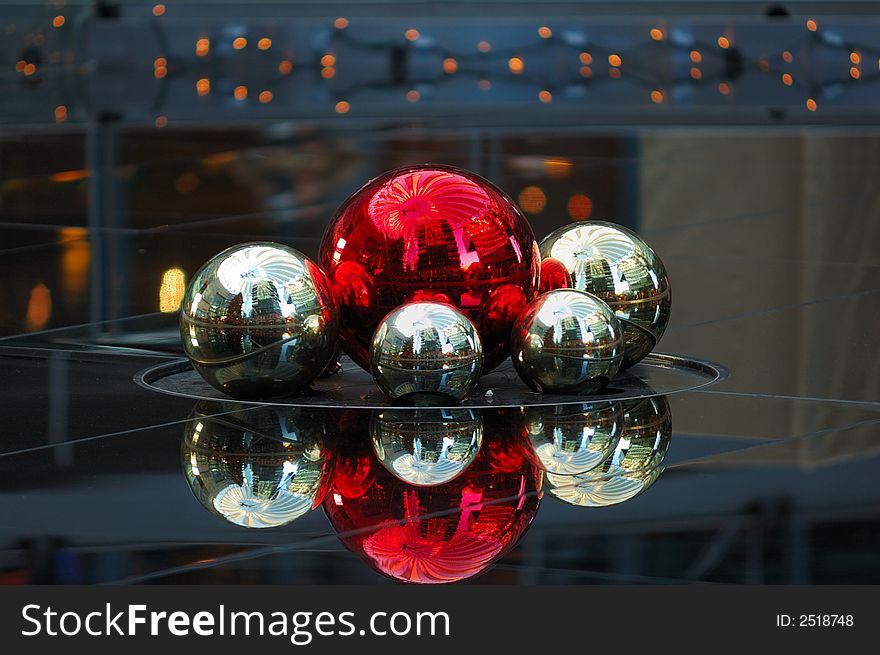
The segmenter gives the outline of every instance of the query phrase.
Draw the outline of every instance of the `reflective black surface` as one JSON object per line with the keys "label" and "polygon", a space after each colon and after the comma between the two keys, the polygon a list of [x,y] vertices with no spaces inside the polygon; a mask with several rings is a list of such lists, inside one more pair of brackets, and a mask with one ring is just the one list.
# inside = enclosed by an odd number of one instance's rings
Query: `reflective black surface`
{"label": "reflective black surface", "polygon": [[[15,45],[3,44],[8,104],[0,139],[0,583],[200,582],[307,583],[388,582],[346,544],[366,542],[327,520],[333,485],[345,479],[345,494],[379,494],[395,486],[390,460],[383,466],[370,439],[375,404],[359,398],[362,409],[321,410],[259,421],[260,406],[174,396],[143,387],[133,379],[148,367],[181,359],[176,310],[186,282],[210,256],[233,244],[260,239],[279,241],[315,258],[324,227],[340,202],[373,175],[396,166],[428,161],[469,168],[492,180],[519,202],[539,238],[570,221],[590,218],[615,220],[643,235],[662,258],[675,287],[675,310],[657,351],[721,363],[731,374],[716,385],[665,395],[672,428],[661,465],[640,494],[610,507],[579,507],[531,487],[524,472],[539,468],[528,443],[573,443],[580,414],[566,410],[543,416],[485,403],[425,428],[433,441],[447,422],[452,440],[481,434],[472,477],[495,481],[522,496],[502,523],[505,498],[479,508],[479,535],[444,522],[445,544],[467,545],[477,568],[456,569],[471,583],[880,583],[880,485],[880,355],[879,349],[880,135],[877,126],[877,52],[855,46],[877,40],[876,16],[840,18],[841,43],[815,42],[804,12],[784,21],[719,19],[709,32],[712,43],[731,24],[744,61],[740,87],[772,76],[748,63],[772,56],[773,88],[750,85],[752,102],[719,113],[717,103],[694,103],[667,121],[640,85],[638,105],[624,97],[560,111],[557,101],[520,101],[493,77],[495,124],[465,96],[449,90],[444,112],[423,109],[431,93],[400,103],[371,105],[370,122],[357,115],[355,94],[345,95],[352,111],[336,114],[333,93],[307,112],[257,100],[251,81],[248,104],[187,105],[188,123],[143,97],[108,94],[99,102],[73,103],[67,89],[109,89],[107,78],[73,66],[40,79],[14,71],[26,36],[38,30],[16,17]],[[281,526],[250,530],[224,517],[210,495],[193,494],[192,455],[185,442],[201,416],[224,442],[194,456],[196,468],[223,473],[215,491],[284,500]],[[788,63],[779,48],[791,49],[794,64],[828,55],[828,73],[810,94],[843,76],[844,92],[805,108],[805,89],[779,121],[767,112],[800,88],[775,81]],[[504,55],[502,72],[520,40],[485,18],[469,16],[475,44],[485,37]],[[608,417],[624,414],[607,408],[582,444],[610,454]],[[218,59],[212,90],[245,75],[232,60]],[[622,53],[652,38],[640,18],[630,41],[606,32]],[[429,520],[451,516],[427,490],[405,491],[428,507]],[[154,60],[170,53],[143,49],[147,78],[161,85],[190,73],[154,78]],[[51,43],[54,8],[32,16]],[[199,32],[168,41],[189,58]],[[215,13],[206,29],[220,53],[222,14]],[[258,56],[263,27],[253,27],[244,54]],[[470,469],[442,483],[459,494]],[[310,41],[309,50],[293,59],[321,69]],[[475,500],[461,500],[455,517],[473,516]],[[480,550],[491,528],[508,539]],[[543,20],[521,18],[531,41]],[[395,451],[415,447],[408,426]],[[53,110],[64,103],[71,117],[56,123]],[[329,380],[344,387],[351,364]],[[859,80],[851,76],[852,52],[859,54]],[[183,86],[195,101],[198,74]],[[309,512],[285,495],[307,496]],[[604,40],[592,57],[614,53]],[[371,519],[366,535],[388,528]],[[370,474],[388,483],[372,492]],[[401,524],[402,504],[387,515]],[[152,22],[149,5],[137,9]]]}

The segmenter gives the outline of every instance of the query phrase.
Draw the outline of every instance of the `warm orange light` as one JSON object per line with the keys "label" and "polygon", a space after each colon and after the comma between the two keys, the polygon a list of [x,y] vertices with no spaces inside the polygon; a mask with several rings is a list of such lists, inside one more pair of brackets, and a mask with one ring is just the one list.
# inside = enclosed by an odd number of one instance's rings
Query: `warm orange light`
{"label": "warm orange light", "polygon": [[547,199],[545,193],[540,187],[534,186],[528,186],[521,191],[518,197],[518,202],[521,208],[528,213],[536,214],[541,212],[545,208]]}
{"label": "warm orange light", "polygon": [[854,51],[855,52],[851,52],[850,56],[850,60],[852,64],[857,65],[861,63],[861,57],[859,53]]}
{"label": "warm orange light", "polygon": [[16,72],[22,72],[28,63],[24,60],[17,60],[15,68]]}
{"label": "warm orange light", "polygon": [[232,44],[234,49],[240,50],[246,47],[247,43],[247,39],[244,37],[238,37],[233,40]]}
{"label": "warm orange light", "polygon": [[766,59],[762,58],[758,62],[759,69],[764,72],[765,72],[769,71],[770,67],[769,63]]}
{"label": "warm orange light", "polygon": [[584,65],[588,66],[593,63],[593,56],[588,52],[582,52],[578,57]]}
{"label": "warm orange light", "polygon": [[279,72],[284,75],[290,74],[293,68],[293,64],[291,60],[285,59],[280,62],[278,68]]}
{"label": "warm orange light", "polygon": [[65,17],[62,15],[58,15],[53,18],[53,19],[52,23],[53,27],[58,28],[62,27],[65,23]]}
{"label": "warm orange light", "polygon": [[271,102],[274,96],[272,92],[268,90],[264,90],[259,94],[258,98],[260,103],[266,104]]}
{"label": "warm orange light", "polygon": [[591,67],[587,66],[582,66],[580,69],[580,75],[583,77],[588,78],[592,76],[592,71]]}
{"label": "warm orange light", "polygon": [[508,66],[511,73],[516,74],[520,74],[523,72],[524,66],[523,60],[519,57],[511,57],[508,61]]}
{"label": "warm orange light", "polygon": [[326,67],[331,67],[335,65],[336,59],[334,55],[330,53],[326,53],[328,54],[323,55],[320,60],[321,66]]}
{"label": "warm orange light", "polygon": [[210,94],[211,86],[209,78],[202,78],[197,81],[196,86],[197,92],[199,96],[204,96]]}
{"label": "warm orange light", "polygon": [[790,74],[786,73],[782,75],[782,81],[785,85],[790,86],[791,86],[793,82],[793,78]]}
{"label": "warm orange light", "polygon": [[257,44],[259,50],[268,50],[272,45],[272,41],[269,37],[260,38]]}
{"label": "warm orange light", "polygon": [[806,21],[806,28],[810,31],[814,32],[817,31],[818,27],[817,23],[814,19],[810,19]]}
{"label": "warm orange light", "polygon": [[718,88],[719,93],[723,95],[728,95],[730,92],[730,86],[728,83],[722,82],[723,83],[719,83]]}
{"label": "warm orange light", "polygon": [[538,27],[538,33],[541,38],[546,39],[550,38],[552,35],[552,31],[549,27],[545,26]]}
{"label": "warm orange light", "polygon": [[621,72],[619,68],[618,68],[613,67],[609,69],[608,73],[611,78],[615,79],[619,79],[621,76]]}
{"label": "warm orange light", "polygon": [[33,331],[43,329],[47,324],[51,316],[52,308],[51,294],[48,288],[43,283],[39,283],[32,288],[27,308],[26,319],[26,323],[28,331]]}
{"label": "warm orange light", "polygon": [[84,169],[80,169],[76,170],[70,170],[57,173],[50,175],[50,181],[57,183],[65,183],[79,181],[88,178],[90,174],[88,170]]}
{"label": "warm orange light", "polygon": [[163,273],[159,290],[159,311],[165,313],[169,313],[177,311],[185,292],[185,272],[181,269],[176,267],[167,270]]}
{"label": "warm orange light", "polygon": [[208,38],[201,38],[197,40],[196,45],[195,51],[197,56],[205,56],[209,53],[210,47],[210,42]]}
{"label": "warm orange light", "polygon": [[563,158],[544,159],[544,167],[547,175],[552,178],[563,178],[568,176],[571,172],[573,168],[573,163],[570,159]]}
{"label": "warm orange light", "polygon": [[156,128],[163,128],[167,126],[168,121],[167,116],[161,115],[156,118],[154,123]]}
{"label": "warm orange light", "polygon": [[591,214],[593,204],[591,199],[587,195],[581,194],[575,194],[569,198],[567,205],[567,209],[570,217],[574,220],[586,220]]}
{"label": "warm orange light", "polygon": [[690,71],[690,75],[693,79],[697,80],[701,79],[702,75],[701,71],[699,68],[695,67],[691,67]]}
{"label": "warm orange light", "polygon": [[656,41],[660,41],[664,38],[664,34],[662,30],[658,28],[652,28],[650,31],[650,37]]}
{"label": "warm orange light", "polygon": [[702,57],[700,52],[696,50],[692,50],[690,53],[690,60],[694,63],[699,63],[702,61]]}
{"label": "warm orange light", "polygon": [[487,53],[491,50],[491,46],[489,42],[487,41],[480,41],[477,46],[479,51],[483,53]]}
{"label": "warm orange light", "polygon": [[34,74],[36,70],[36,66],[31,63],[29,63],[24,66],[22,71],[24,75],[29,76]]}
{"label": "warm orange light", "polygon": [[154,70],[154,78],[160,79],[164,78],[167,74],[167,68],[164,66],[157,66]]}
{"label": "warm orange light", "polygon": [[480,90],[485,91],[489,90],[491,87],[491,83],[488,79],[483,79],[479,81],[478,85],[480,89]]}
{"label": "warm orange light", "polygon": [[324,67],[321,72],[322,77],[325,79],[330,79],[334,77],[336,72],[334,67]]}
{"label": "warm orange light", "polygon": [[720,36],[719,38],[718,36],[717,42],[718,46],[723,49],[726,49],[730,47],[730,42],[728,38],[724,36]]}
{"label": "warm orange light", "polygon": [[414,41],[418,39],[420,35],[419,31],[413,28],[407,29],[404,35],[406,39],[410,41]]}
{"label": "warm orange light", "polygon": [[54,117],[57,123],[63,122],[67,120],[68,114],[67,108],[63,105],[58,105],[54,110]]}
{"label": "warm orange light", "polygon": [[660,90],[656,90],[651,91],[650,96],[652,102],[656,104],[662,103],[664,100],[664,94]]}
{"label": "warm orange light", "polygon": [[860,77],[860,69],[854,66],[850,68],[850,76],[854,79],[859,79]]}
{"label": "warm orange light", "polygon": [[793,56],[791,52],[787,50],[783,52],[782,57],[785,62],[790,63],[793,61]]}
{"label": "warm orange light", "polygon": [[80,227],[66,227],[60,229],[58,235],[62,247],[61,258],[61,284],[64,295],[65,302],[79,298],[86,291],[90,266],[91,250],[87,229]]}
{"label": "warm orange light", "polygon": [[608,56],[608,62],[611,66],[618,67],[621,65],[622,61],[620,56],[616,54],[612,54]]}
{"label": "warm orange light", "polygon": [[348,113],[350,109],[350,103],[346,101],[338,101],[335,106],[335,111],[340,114]]}
{"label": "warm orange light", "polygon": [[816,111],[817,107],[817,104],[815,100],[811,98],[809,98],[806,102],[806,106],[809,111]]}
{"label": "warm orange light", "polygon": [[154,60],[154,68],[163,67],[167,66],[167,61],[164,57],[159,57]]}
{"label": "warm orange light", "polygon": [[417,90],[413,89],[406,92],[406,99],[410,102],[418,102],[421,96]]}
{"label": "warm orange light", "polygon": [[338,17],[334,22],[334,27],[341,30],[346,28],[349,24],[349,21],[344,17]]}
{"label": "warm orange light", "polygon": [[152,12],[154,16],[161,16],[165,14],[166,8],[164,4],[157,4],[152,8]]}
{"label": "warm orange light", "polygon": [[445,73],[450,74],[454,74],[458,69],[458,65],[457,61],[453,58],[446,58],[443,62],[443,69]]}
{"label": "warm orange light", "polygon": [[539,100],[543,103],[548,103],[552,101],[552,95],[548,90],[543,90],[538,93]]}
{"label": "warm orange light", "polygon": [[239,101],[246,99],[248,94],[248,90],[246,86],[241,85],[236,87],[235,88],[233,94],[234,98]]}

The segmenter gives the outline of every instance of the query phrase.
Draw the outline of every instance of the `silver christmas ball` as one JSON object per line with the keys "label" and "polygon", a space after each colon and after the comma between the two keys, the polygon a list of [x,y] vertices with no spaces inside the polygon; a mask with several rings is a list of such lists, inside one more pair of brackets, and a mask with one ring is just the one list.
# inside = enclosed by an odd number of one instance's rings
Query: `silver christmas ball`
{"label": "silver christmas ball", "polygon": [[520,377],[535,391],[550,393],[593,393],[602,389],[619,370],[623,356],[622,329],[613,312],[599,299],[587,293],[570,289],[559,289],[542,294],[528,305],[516,322],[511,337],[513,363]]}
{"label": "silver christmas ball", "polygon": [[218,254],[203,266],[191,280],[181,304],[180,329],[185,351],[195,369],[214,387],[236,398],[251,399],[279,397],[293,394],[303,389],[325,371],[337,348],[338,312],[327,277],[312,261],[294,249],[276,243],[258,242],[235,246]]}
{"label": "silver christmas ball", "polygon": [[483,433],[483,424],[479,413],[469,409],[457,408],[420,408],[416,409],[389,409],[374,412],[371,421],[371,440],[375,454],[384,467],[401,481],[418,486],[432,486],[446,483],[454,479],[468,467],[476,457],[482,443]]}
{"label": "silver christmas ball", "polygon": [[433,302],[413,302],[401,306],[390,313],[381,321],[372,338],[370,355],[371,373],[378,386],[393,401],[404,404],[441,405],[450,401],[462,401],[477,383],[483,367],[483,353],[481,341],[475,327],[468,318],[450,305]]}
{"label": "silver christmas ball", "polygon": [[224,403],[219,410],[215,404],[197,405],[186,425],[181,454],[184,474],[196,498],[211,513],[230,523],[248,528],[270,528],[289,524],[321,503],[329,483],[329,458],[325,445],[324,421],[313,412],[308,415],[301,409],[277,406],[235,412],[231,403]]}
{"label": "silver christmas ball", "polygon": [[614,451],[601,465],[583,474],[570,476],[547,472],[545,476],[546,488],[550,494],[569,504],[584,507],[602,507],[622,503],[642,493],[658,479],[663,470],[663,463],[670,443],[672,431],[671,413],[667,399],[661,395],[649,398],[623,402],[623,429]]}
{"label": "silver christmas ball", "polygon": [[625,369],[642,360],[654,348],[666,329],[670,316],[672,297],[671,287],[664,265],[652,248],[633,232],[619,225],[597,221],[585,221],[564,226],[551,233],[540,242],[541,257],[550,257],[563,263],[571,275],[573,288],[591,293],[605,302],[616,314],[622,325],[624,333],[624,357],[621,369]]}
{"label": "silver christmas ball", "polygon": [[588,472],[603,463],[617,446],[623,426],[623,405],[618,402],[599,402],[573,405],[535,406],[523,410],[521,433],[525,440],[528,454],[542,471],[563,475],[576,475]]}

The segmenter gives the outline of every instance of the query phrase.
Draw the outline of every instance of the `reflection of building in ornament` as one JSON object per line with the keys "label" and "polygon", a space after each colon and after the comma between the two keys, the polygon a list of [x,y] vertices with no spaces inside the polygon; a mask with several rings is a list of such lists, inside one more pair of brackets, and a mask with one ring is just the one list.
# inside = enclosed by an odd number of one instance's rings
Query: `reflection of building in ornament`
{"label": "reflection of building in ornament", "polygon": [[492,563],[511,549],[521,539],[537,512],[540,496],[540,471],[521,453],[512,457],[510,439],[500,437],[486,441],[473,463],[451,482],[432,486],[417,486],[403,482],[388,471],[369,453],[361,454],[362,444],[353,441],[343,446],[345,454],[337,464],[331,488],[324,501],[325,512],[346,547],[358,554],[375,570],[400,581],[418,583],[446,583],[464,580],[485,571]]}
{"label": "reflection of building in ornament", "polygon": [[213,405],[197,406],[188,422],[181,450],[183,472],[195,496],[206,509],[230,523],[248,528],[270,528],[289,524],[315,507],[323,498],[328,480],[328,456],[324,446],[324,418],[320,415],[307,416],[294,408],[268,407],[239,413],[227,411],[238,406],[230,403],[219,408],[228,410],[213,416]]}

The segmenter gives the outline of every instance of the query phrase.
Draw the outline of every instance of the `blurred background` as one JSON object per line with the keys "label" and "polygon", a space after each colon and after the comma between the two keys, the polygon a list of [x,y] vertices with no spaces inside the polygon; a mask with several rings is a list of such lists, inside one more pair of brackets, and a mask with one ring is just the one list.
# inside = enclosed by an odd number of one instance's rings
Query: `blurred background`
{"label": "blurred background", "polygon": [[[880,446],[880,360],[877,349],[880,205],[880,7],[874,2],[283,2],[53,2],[0,3],[0,341],[6,426],[0,458],[0,580],[7,582],[103,582],[329,530],[318,512],[269,537],[218,524],[193,501],[179,471],[179,440],[190,402],[151,394],[130,382],[137,370],[180,351],[175,316],[187,281],[205,260],[229,245],[259,238],[287,243],[314,257],[326,224],[340,203],[372,176],[399,165],[430,162],[462,166],[493,180],[519,203],[539,238],[565,223],[592,218],[614,221],[638,230],[664,258],[676,291],[672,322],[659,350],[718,360],[733,373],[715,392],[670,397],[675,430],[667,471],[655,488],[623,507],[591,514],[550,502],[510,558],[479,581],[553,583],[717,581],[752,583],[877,583],[880,578],[880,494],[874,473]],[[377,578],[337,545],[305,554],[170,575],[172,582],[353,582]]]}

